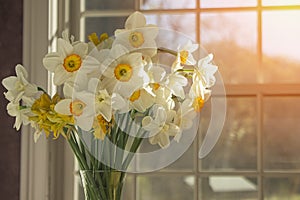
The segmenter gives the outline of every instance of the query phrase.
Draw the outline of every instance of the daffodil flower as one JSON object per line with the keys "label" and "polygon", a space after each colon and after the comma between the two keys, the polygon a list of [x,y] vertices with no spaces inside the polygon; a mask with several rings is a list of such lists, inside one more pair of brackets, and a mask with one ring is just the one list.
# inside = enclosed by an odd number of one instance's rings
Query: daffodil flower
{"label": "daffodil flower", "polygon": [[22,99],[25,104],[30,105],[32,104],[34,96],[38,93],[38,89],[36,85],[32,84],[31,84],[27,81],[28,75],[27,71],[25,69],[22,65],[16,65],[15,69],[16,73],[16,76],[10,76],[2,80],[2,84],[8,91],[4,94],[5,96],[9,101],[17,103],[18,102]]}
{"label": "daffodil flower", "polygon": [[136,53],[124,54],[124,52],[113,52],[116,50],[112,49],[113,56],[110,57],[115,57],[115,59],[106,69],[103,74],[104,77],[102,83],[102,87],[107,89],[108,93],[117,93],[124,97],[129,98],[133,92],[140,88],[149,83],[149,78],[147,74],[144,70],[144,66],[141,53]]}
{"label": "daffodil flower", "polygon": [[188,82],[187,78],[186,78],[180,74],[176,73],[170,73],[166,78],[165,85],[171,90],[174,95],[183,99],[185,98],[185,93],[184,88],[188,83]]}
{"label": "daffodil flower", "polygon": [[114,111],[116,111],[121,114],[125,113],[130,111],[129,100],[129,99],[123,97],[119,94],[117,93],[113,93],[111,96],[112,103],[112,107]]}
{"label": "daffodil flower", "polygon": [[86,55],[88,51],[88,45],[85,43],[79,42],[75,42],[71,44],[70,41],[60,38],[59,37],[57,47],[58,51],[56,52],[49,53],[44,57],[43,62],[44,65],[47,70],[54,73],[54,84],[56,85],[60,85],[70,79],[74,79],[76,76],[77,71],[81,68],[83,60]]}
{"label": "daffodil flower", "polygon": [[180,130],[178,126],[171,122],[173,121],[176,114],[177,113],[173,110],[166,110],[162,107],[157,105],[154,105],[153,109],[154,117],[148,116],[144,117],[142,121],[142,127],[147,131],[149,131],[149,142],[154,145],[154,144],[158,144],[161,148],[167,148],[170,144],[170,136],[176,136],[179,132]]}
{"label": "daffodil flower", "polygon": [[29,124],[28,114],[29,116],[31,113],[31,108],[29,107],[24,107],[19,105],[19,101],[18,103],[12,102],[10,102],[7,106],[7,111],[10,116],[15,117],[14,129],[15,127],[18,131],[23,123],[25,125]]}
{"label": "daffodil flower", "polygon": [[123,45],[131,51],[138,50],[144,54],[149,56],[151,57],[155,55],[157,51],[155,39],[158,34],[158,27],[153,25],[147,25],[145,16],[141,13],[140,12],[136,12],[134,13],[128,17],[125,23],[125,29],[117,29],[115,32],[115,40],[113,44],[113,46],[117,44],[121,44]]}
{"label": "daffodil flower", "polygon": [[198,44],[194,44],[190,41],[192,40],[188,40],[188,41],[183,47],[179,47],[178,52],[177,58],[179,56],[181,64],[192,65],[196,64],[196,60],[193,57],[192,53],[197,50],[199,45]]}
{"label": "daffodil flower", "polygon": [[181,103],[174,118],[174,122],[179,128],[180,126],[180,131],[174,136],[174,140],[178,142],[179,142],[180,139],[184,130],[187,130],[191,128],[194,122],[194,119],[197,115],[197,111],[196,113],[192,106],[192,102],[191,99],[187,99]]}
{"label": "daffodil flower", "polygon": [[212,87],[215,83],[216,80],[214,75],[218,69],[218,67],[217,66],[212,64],[213,56],[214,55],[210,54],[209,55],[205,57],[198,61],[198,65],[195,70],[194,76],[194,80],[198,79],[202,79],[204,83],[204,87],[208,88]]}
{"label": "daffodil flower", "polygon": [[148,93],[147,90],[143,89],[138,89],[133,93],[129,99],[131,107],[136,110],[142,113],[144,112],[154,104],[154,98],[153,94]]}
{"label": "daffodil flower", "polygon": [[186,98],[186,101],[190,101],[190,105],[193,107],[194,111],[199,113],[203,107],[205,102],[208,100],[211,95],[211,90],[205,88],[202,81],[200,80],[195,79],[193,83],[189,92],[189,98]]}
{"label": "daffodil flower", "polygon": [[88,104],[89,101],[95,97],[91,94],[87,94],[83,92],[77,92],[73,97],[73,99],[64,99],[58,102],[55,106],[55,111],[60,114],[65,115],[73,116],[75,120],[75,124],[79,126],[81,128],[86,131],[89,131],[92,127],[95,114],[94,104]]}
{"label": "daffodil flower", "polygon": [[67,115],[73,115],[76,121],[76,124],[84,130],[89,131],[93,125],[94,117],[98,115],[102,115],[106,121],[110,122],[112,117],[112,112],[111,97],[105,89],[101,90],[98,87],[99,83],[99,79],[93,78],[88,82],[87,90],[75,91],[73,94],[72,98],[61,100],[55,107],[55,111],[62,114]]}

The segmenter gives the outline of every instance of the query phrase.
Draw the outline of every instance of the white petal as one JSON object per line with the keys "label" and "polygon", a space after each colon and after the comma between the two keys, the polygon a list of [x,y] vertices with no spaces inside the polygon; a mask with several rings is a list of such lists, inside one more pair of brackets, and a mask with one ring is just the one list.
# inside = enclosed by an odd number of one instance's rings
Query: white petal
{"label": "white petal", "polygon": [[162,107],[161,106],[159,107],[158,108],[156,112],[155,121],[159,122],[161,124],[165,123],[166,119],[167,119],[167,115],[166,110]]}
{"label": "white petal", "polygon": [[46,69],[52,72],[54,72],[57,66],[60,66],[58,65],[63,64],[63,59],[59,54],[55,52],[56,53],[50,53],[46,55],[43,59],[43,64]]}
{"label": "white petal", "polygon": [[111,105],[106,105],[102,106],[100,110],[100,114],[104,117],[106,121],[110,122],[111,121],[112,113]]}
{"label": "white petal", "polygon": [[135,12],[128,17],[125,23],[125,28],[127,29],[131,29],[139,27],[142,27],[146,25],[146,20],[145,16],[141,13],[137,11]]}
{"label": "white petal", "polygon": [[16,82],[17,84],[18,78],[15,76],[10,76],[2,80],[2,85],[8,90],[14,90],[15,88]]}
{"label": "white petal", "polygon": [[63,88],[63,92],[65,97],[68,98],[72,98],[74,90],[74,86],[73,85],[74,83],[69,82],[65,82]]}
{"label": "white petal", "polygon": [[72,101],[72,99],[64,99],[60,101],[56,104],[54,109],[57,113],[65,115],[72,115],[72,114],[70,110],[70,105]]}
{"label": "white petal", "polygon": [[54,84],[57,85],[57,86],[62,84],[68,80],[66,79],[69,79],[72,75],[72,73],[68,73],[64,68],[62,65],[60,66],[59,66],[55,69],[54,76]]}
{"label": "white petal", "polygon": [[82,60],[87,54],[88,50],[88,44],[80,42],[81,43],[79,43],[75,45],[74,44],[74,48],[73,53],[74,53],[80,56]]}
{"label": "white petal", "polygon": [[34,133],[34,142],[36,143],[42,134],[42,132],[38,130],[37,129]]}
{"label": "white petal", "polygon": [[123,98],[117,93],[113,93],[112,96],[111,100],[112,106],[113,109],[119,111],[120,113],[124,113],[129,111],[130,110],[128,101],[127,101]]}
{"label": "white petal", "polygon": [[98,89],[98,85],[100,81],[100,80],[96,78],[91,78],[88,83],[88,91],[93,92],[91,93],[96,93],[97,87]]}
{"label": "white petal", "polygon": [[83,116],[84,117],[79,116],[81,117],[77,117],[76,120],[76,124],[81,128],[86,131],[92,130],[91,129],[93,125],[94,116],[87,117]]}
{"label": "white petal", "polygon": [[22,76],[27,79],[28,78],[28,74],[26,70],[22,65],[18,64],[17,66],[16,64],[15,71],[16,71],[16,75],[19,77],[20,76]]}
{"label": "white petal", "polygon": [[117,59],[124,55],[128,53],[130,51],[127,48],[120,44],[116,44],[115,46],[114,44],[110,52],[110,57],[114,59]]}
{"label": "white petal", "polygon": [[67,41],[63,39],[59,38],[58,41],[58,45],[57,43],[58,48],[58,52],[61,57],[64,58],[71,54],[72,54],[73,50],[73,46]]}
{"label": "white petal", "polygon": [[163,148],[163,149],[168,147],[170,143],[169,136],[167,134],[163,133],[159,134],[159,141],[158,143],[161,148]]}

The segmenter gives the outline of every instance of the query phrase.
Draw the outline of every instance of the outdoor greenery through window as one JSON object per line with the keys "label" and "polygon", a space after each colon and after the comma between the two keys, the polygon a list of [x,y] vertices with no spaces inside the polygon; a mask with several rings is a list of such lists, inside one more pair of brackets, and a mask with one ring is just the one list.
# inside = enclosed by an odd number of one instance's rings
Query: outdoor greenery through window
{"label": "outdoor greenery through window", "polygon": [[[147,174],[129,174],[126,185],[124,199],[141,200],[180,200],[184,199],[193,200],[222,199],[222,200],[243,199],[293,200],[300,199],[300,129],[299,125],[300,115],[300,47],[300,30],[299,26],[300,12],[300,0],[294,0],[190,0],[183,0],[179,1],[169,0],[81,0],[80,39],[87,41],[87,36],[92,32],[113,34],[113,30],[122,27],[127,16],[135,10],[139,10],[146,15],[147,22],[155,24],[161,27],[178,31],[187,35],[194,41],[201,44],[207,51],[214,54],[214,61],[218,66],[226,87],[227,99],[227,113],[225,125],[221,137],[212,152],[204,159],[198,161],[198,151],[206,132],[210,117],[210,106],[208,102],[201,114],[200,128],[197,140],[181,158],[170,166],[160,171]],[[145,143],[141,150],[149,148]]]}

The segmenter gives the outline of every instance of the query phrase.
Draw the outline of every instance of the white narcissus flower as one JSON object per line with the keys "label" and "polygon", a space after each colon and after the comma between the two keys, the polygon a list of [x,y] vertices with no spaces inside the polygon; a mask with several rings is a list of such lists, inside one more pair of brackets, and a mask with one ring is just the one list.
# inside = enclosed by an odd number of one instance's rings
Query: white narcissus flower
{"label": "white narcissus flower", "polygon": [[204,103],[208,100],[211,95],[211,90],[205,88],[202,81],[198,79],[194,79],[194,81],[189,92],[189,98],[186,99],[186,101],[190,101],[190,105],[193,107],[194,111],[199,113],[204,105]]}
{"label": "white narcissus flower", "polygon": [[[82,129],[87,131],[91,129],[93,125],[94,118],[99,115],[103,116],[106,121],[110,122],[112,117],[112,108],[111,97],[105,89],[102,90],[98,87],[100,80],[92,77],[88,83],[87,89],[79,91],[74,91],[72,98],[61,100],[55,107],[55,111],[61,114],[69,115],[73,115],[76,121],[76,124],[82,128]],[[67,90],[66,93],[70,93]]]}
{"label": "white narcissus flower", "polygon": [[94,97],[94,95],[89,94],[85,92],[76,92],[78,93],[74,94],[73,99],[64,99],[58,102],[55,106],[55,111],[60,114],[67,115],[73,115],[75,120],[75,124],[79,126],[81,128],[86,131],[89,131],[92,127],[95,115],[95,112],[94,105],[89,103]]}
{"label": "white narcissus flower", "polygon": [[114,111],[118,111],[120,114],[125,113],[129,111],[130,111],[130,109],[129,104],[130,104],[128,99],[123,97],[117,93],[113,93],[111,97],[112,103],[112,107]]}
{"label": "white narcissus flower", "polygon": [[188,83],[188,79],[183,76],[179,74],[175,73],[171,73],[173,74],[168,75],[165,82],[166,87],[167,87],[171,90],[174,95],[183,99],[185,98],[185,93],[184,88]]}
{"label": "white narcissus flower", "polygon": [[213,86],[214,85],[216,80],[214,75],[218,69],[218,67],[217,66],[212,64],[213,56],[214,55],[210,54],[209,55],[205,57],[198,61],[198,65],[196,69],[195,68],[194,78],[195,80],[195,76],[199,79],[203,81],[204,83],[203,82],[204,87],[208,88]]}
{"label": "white narcissus flower", "polygon": [[196,64],[196,60],[193,57],[192,53],[197,50],[199,45],[197,44],[193,44],[191,40],[189,40],[183,47],[179,47],[178,52],[177,58],[179,56],[181,64],[192,65]]}
{"label": "white narcissus flower", "polygon": [[163,106],[166,110],[173,109],[173,108],[175,104],[172,98],[172,92],[169,88],[165,86],[165,82],[164,81],[167,73],[166,72],[163,68],[158,66],[152,65],[152,66],[148,68],[147,73],[150,78],[150,83],[149,85],[152,90],[152,92],[151,92],[154,96],[154,103]]}
{"label": "white narcissus flower", "polygon": [[148,93],[147,90],[143,89],[138,89],[133,93],[129,99],[131,107],[139,112],[143,113],[144,112],[153,105],[155,100],[153,94]]}
{"label": "white narcissus flower", "polygon": [[15,117],[14,129],[15,127],[17,131],[18,130],[19,130],[22,124],[26,125],[30,123],[29,122],[28,116],[31,112],[31,108],[29,107],[24,107],[19,105],[19,102],[15,103],[14,102],[10,102],[7,106],[7,111],[10,116]]}
{"label": "white narcissus flower", "polygon": [[174,118],[174,123],[178,126],[180,127],[180,131],[178,133],[174,138],[175,141],[179,142],[180,139],[182,135],[183,130],[187,130],[191,128],[192,127],[194,118],[198,115],[197,114],[193,108],[191,99],[187,99],[183,101],[177,112],[177,113]]}
{"label": "white narcissus flower", "polygon": [[56,52],[49,53],[44,57],[43,62],[44,65],[47,70],[54,73],[54,84],[56,85],[60,85],[67,81],[67,80],[74,79],[76,76],[77,71],[81,68],[83,60],[86,55],[88,51],[88,45],[85,43],[79,42],[75,42],[71,44],[69,40],[59,38],[58,41],[57,47],[58,51]]}
{"label": "white narcissus flower", "polygon": [[[126,54],[124,55],[121,51],[121,56],[117,55],[119,53],[114,53],[116,50],[112,49],[113,57],[117,60],[115,60],[110,64],[106,71],[104,71],[103,76],[102,87],[107,89],[110,94],[115,93],[119,93],[122,97],[129,98],[133,92],[140,88],[149,83],[149,78],[147,74],[144,70],[144,65],[141,53],[136,53]],[[117,48],[117,46],[113,48]]]}
{"label": "white narcissus flower", "polygon": [[2,80],[2,85],[8,90],[5,94],[5,96],[9,101],[17,103],[18,102],[22,99],[25,104],[30,105],[31,105],[33,101],[33,97],[37,94],[38,90],[36,85],[32,84],[31,84],[27,81],[28,75],[28,74],[25,68],[21,65],[16,65],[15,69],[16,73],[16,76],[10,76]]}
{"label": "white narcissus flower", "polygon": [[135,50],[139,50],[145,55],[147,55],[151,57],[155,55],[157,51],[157,49],[155,39],[158,34],[158,27],[154,25],[147,25],[145,16],[142,13],[138,12],[134,12],[134,13],[130,15],[126,21],[125,25],[125,29],[117,29],[115,32],[115,40],[113,44],[113,46],[117,44],[121,44],[123,45],[131,51]]}
{"label": "white narcissus flower", "polygon": [[171,122],[173,121],[176,114],[177,113],[173,110],[166,110],[162,107],[155,104],[153,108],[155,117],[153,119],[151,116],[147,116],[143,118],[142,122],[142,126],[147,132],[148,130],[150,135],[149,142],[152,144],[157,144],[162,148],[166,148],[169,146],[170,142],[170,136],[176,136],[179,132],[180,130],[178,126]]}

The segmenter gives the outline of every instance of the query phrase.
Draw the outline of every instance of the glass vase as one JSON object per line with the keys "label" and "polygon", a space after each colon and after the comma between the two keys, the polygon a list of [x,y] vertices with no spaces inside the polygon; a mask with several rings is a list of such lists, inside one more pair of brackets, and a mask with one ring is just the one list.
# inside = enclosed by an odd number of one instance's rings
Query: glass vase
{"label": "glass vase", "polygon": [[80,176],[84,190],[85,200],[121,200],[122,198],[123,185],[125,180],[126,174],[127,173],[119,171],[113,170],[81,170],[80,172]]}

